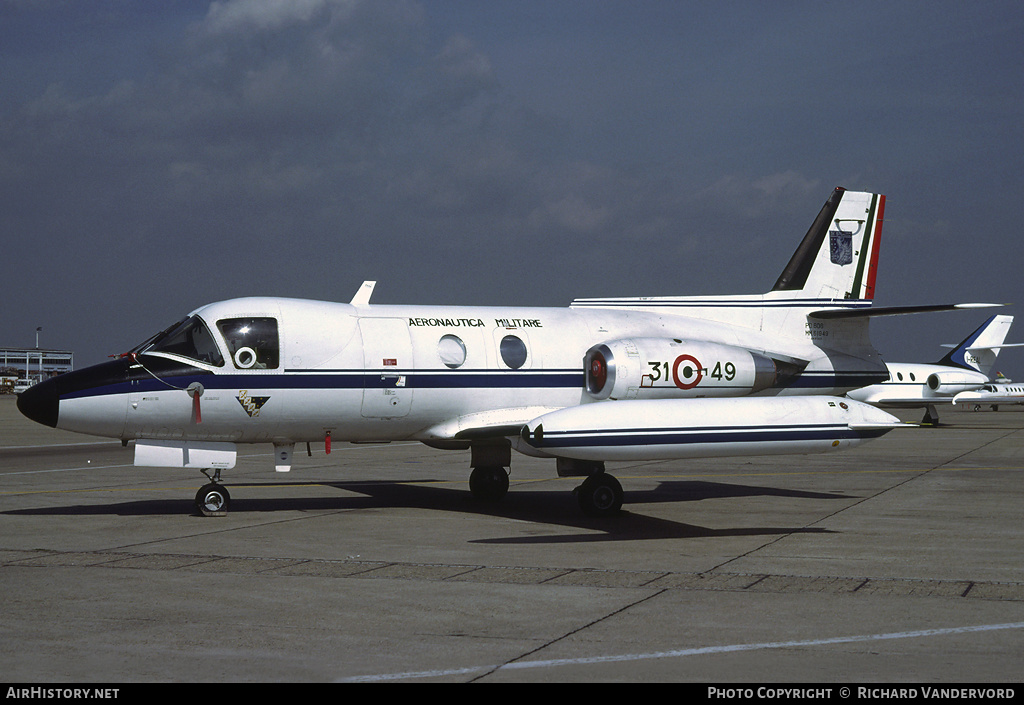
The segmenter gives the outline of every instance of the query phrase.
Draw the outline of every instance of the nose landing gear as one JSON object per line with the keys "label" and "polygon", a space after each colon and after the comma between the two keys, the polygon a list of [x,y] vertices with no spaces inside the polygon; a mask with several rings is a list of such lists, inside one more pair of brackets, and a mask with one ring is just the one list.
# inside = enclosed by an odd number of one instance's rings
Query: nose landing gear
{"label": "nose landing gear", "polygon": [[227,490],[220,482],[220,469],[214,471],[213,478],[204,469],[202,473],[211,481],[199,490],[195,497],[195,505],[200,514],[207,517],[226,516],[230,503],[230,496]]}

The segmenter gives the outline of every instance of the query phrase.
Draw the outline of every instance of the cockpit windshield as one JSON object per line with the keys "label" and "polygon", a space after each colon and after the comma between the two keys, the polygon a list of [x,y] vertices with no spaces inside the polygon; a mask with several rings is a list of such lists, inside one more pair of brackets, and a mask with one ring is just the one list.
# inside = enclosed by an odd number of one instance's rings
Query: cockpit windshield
{"label": "cockpit windshield", "polygon": [[224,360],[214,338],[206,324],[198,316],[191,316],[160,333],[134,349],[132,353],[142,353],[161,352],[174,354],[216,366],[223,366]]}

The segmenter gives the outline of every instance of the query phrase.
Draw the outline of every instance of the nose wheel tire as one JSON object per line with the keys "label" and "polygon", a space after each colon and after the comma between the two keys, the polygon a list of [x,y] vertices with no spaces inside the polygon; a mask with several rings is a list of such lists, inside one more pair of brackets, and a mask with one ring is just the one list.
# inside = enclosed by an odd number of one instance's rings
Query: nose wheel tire
{"label": "nose wheel tire", "polygon": [[613,476],[600,472],[588,477],[576,491],[578,503],[585,514],[594,517],[604,517],[616,515],[621,509],[623,502],[623,491],[621,485]]}
{"label": "nose wheel tire", "polygon": [[195,503],[198,511],[204,516],[210,517],[226,515],[230,504],[230,496],[226,488],[219,484],[211,483],[202,487],[195,496]]}

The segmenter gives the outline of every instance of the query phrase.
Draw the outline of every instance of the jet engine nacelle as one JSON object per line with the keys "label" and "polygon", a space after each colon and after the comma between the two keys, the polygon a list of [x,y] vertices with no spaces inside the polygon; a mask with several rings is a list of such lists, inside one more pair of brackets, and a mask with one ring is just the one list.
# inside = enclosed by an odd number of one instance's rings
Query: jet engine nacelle
{"label": "jet engine nacelle", "polygon": [[984,374],[967,371],[951,371],[949,372],[938,372],[930,374],[926,380],[928,388],[934,393],[945,394],[952,394],[977,389],[989,380]]}
{"label": "jet engine nacelle", "polygon": [[678,339],[656,338],[634,338],[611,341],[594,346],[585,354],[586,390],[593,399],[653,399],[744,396],[772,386],[776,382],[777,372],[775,361],[765,356],[739,347],[705,342],[689,342]]}

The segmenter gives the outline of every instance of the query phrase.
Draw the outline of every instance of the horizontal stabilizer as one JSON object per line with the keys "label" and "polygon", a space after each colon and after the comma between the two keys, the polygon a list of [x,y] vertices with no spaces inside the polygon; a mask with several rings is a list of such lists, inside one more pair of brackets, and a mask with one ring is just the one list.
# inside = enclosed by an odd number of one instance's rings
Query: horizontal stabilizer
{"label": "horizontal stabilizer", "polygon": [[[982,350],[1000,350],[1005,348],[1024,347],[1024,343],[1018,343],[1014,344],[986,345],[973,345],[967,348],[969,351]],[[954,348],[961,347],[957,344],[941,344],[940,347],[947,348]]]}
{"label": "horizontal stabilizer", "polygon": [[911,306],[879,307],[848,309],[826,309],[810,312],[807,317],[825,320],[888,316],[968,309],[977,309],[1004,306],[1008,304],[990,303],[962,303],[960,304],[946,304]]}

